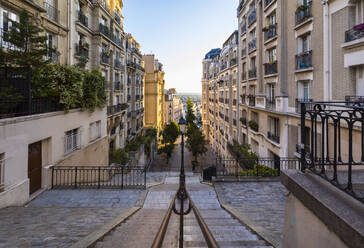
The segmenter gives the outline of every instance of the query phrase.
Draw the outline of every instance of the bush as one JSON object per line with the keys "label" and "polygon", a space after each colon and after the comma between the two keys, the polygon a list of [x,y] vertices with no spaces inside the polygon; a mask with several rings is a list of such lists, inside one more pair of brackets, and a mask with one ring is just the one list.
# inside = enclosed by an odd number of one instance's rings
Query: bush
{"label": "bush", "polygon": [[117,164],[126,165],[129,161],[129,157],[125,150],[121,148],[118,149],[113,151],[110,151],[109,154],[109,163],[111,164],[113,163]]}
{"label": "bush", "polygon": [[279,176],[279,172],[278,169],[273,169],[264,165],[256,164],[254,165],[254,169],[246,170],[239,172],[239,175],[242,176],[252,176],[269,177],[274,177]]}

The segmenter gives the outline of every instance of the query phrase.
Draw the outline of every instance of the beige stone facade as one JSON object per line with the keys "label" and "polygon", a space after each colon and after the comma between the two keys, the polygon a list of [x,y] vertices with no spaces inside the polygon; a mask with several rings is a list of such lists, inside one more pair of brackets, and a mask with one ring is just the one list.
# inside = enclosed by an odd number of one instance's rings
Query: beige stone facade
{"label": "beige stone facade", "polygon": [[144,91],[145,99],[145,126],[157,128],[158,133],[162,130],[165,124],[165,84],[163,66],[156,58],[155,60],[155,55],[143,55],[143,59],[145,64],[145,93]]}
{"label": "beige stone facade", "polygon": [[165,93],[165,121],[167,125],[173,121],[174,121],[178,123],[183,114],[183,106],[180,98],[177,94],[177,93],[176,89],[172,88],[173,89],[166,90]]}

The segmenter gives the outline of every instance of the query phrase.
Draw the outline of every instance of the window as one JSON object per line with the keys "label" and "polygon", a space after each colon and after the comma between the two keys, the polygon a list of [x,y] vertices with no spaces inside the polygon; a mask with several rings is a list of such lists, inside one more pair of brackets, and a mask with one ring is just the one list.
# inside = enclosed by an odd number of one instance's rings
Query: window
{"label": "window", "polygon": [[358,24],[364,23],[364,0],[358,0],[360,1],[356,1],[356,7],[355,11],[356,17],[355,21],[357,25]]}
{"label": "window", "polygon": [[4,48],[5,49],[9,49],[11,45],[3,40],[3,37],[7,35],[8,31],[11,29],[13,20],[14,21],[19,21],[19,16],[16,14],[10,11],[3,9],[0,6],[0,46]]}
{"label": "window", "polygon": [[94,122],[90,124],[90,142],[91,142],[101,137],[101,121],[96,121],[98,122]]}
{"label": "window", "polygon": [[269,16],[268,17],[268,25],[275,25],[276,23],[276,13],[274,13]]}
{"label": "window", "polygon": [[252,57],[250,61],[250,67],[251,69],[255,69],[256,67],[256,58],[254,57]]}
{"label": "window", "polygon": [[80,128],[78,128],[66,132],[65,137],[65,153],[67,154],[76,150],[80,148],[81,146],[81,135]]}
{"label": "window", "polygon": [[279,119],[277,118],[269,117],[268,120],[268,138],[278,143],[279,143],[279,128],[280,130],[279,123]]}
{"label": "window", "polygon": [[272,48],[268,50],[267,51],[267,62],[273,62],[277,60],[277,52],[275,47],[273,48]]}
{"label": "window", "polygon": [[301,99],[307,100],[311,98],[310,85],[310,81],[306,80],[304,81],[298,81],[298,98]]}
{"label": "window", "polygon": [[307,34],[300,36],[298,39],[298,51],[299,53],[303,52],[307,52],[310,51],[311,43],[311,34]]}
{"label": "window", "polygon": [[267,93],[266,91],[267,98],[271,100],[275,98],[275,85],[271,83],[270,83],[266,85],[266,87]]}

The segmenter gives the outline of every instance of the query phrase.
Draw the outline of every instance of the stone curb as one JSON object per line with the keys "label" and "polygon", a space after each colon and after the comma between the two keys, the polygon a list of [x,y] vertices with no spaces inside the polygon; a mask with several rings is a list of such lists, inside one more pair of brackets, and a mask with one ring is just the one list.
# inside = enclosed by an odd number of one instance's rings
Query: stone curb
{"label": "stone curb", "polygon": [[250,220],[247,216],[229,205],[227,205],[220,203],[221,206],[234,217],[241,222],[246,225],[259,235],[262,238],[270,244],[274,246],[276,248],[281,248],[281,244],[280,240],[277,240],[277,238],[264,228],[258,225],[254,222]]}
{"label": "stone curb", "polygon": [[280,182],[280,178],[278,177],[274,178],[228,178],[214,179],[213,182],[216,183],[224,182],[225,183],[243,182]]}
{"label": "stone curb", "polygon": [[94,244],[101,239],[111,231],[135,213],[141,208],[139,207],[133,207],[123,213],[97,230],[91,233],[71,246],[70,248],[86,248],[93,247]]}
{"label": "stone curb", "polygon": [[148,185],[147,184],[147,189],[157,186],[164,184],[164,182],[159,182],[155,183],[152,183]]}

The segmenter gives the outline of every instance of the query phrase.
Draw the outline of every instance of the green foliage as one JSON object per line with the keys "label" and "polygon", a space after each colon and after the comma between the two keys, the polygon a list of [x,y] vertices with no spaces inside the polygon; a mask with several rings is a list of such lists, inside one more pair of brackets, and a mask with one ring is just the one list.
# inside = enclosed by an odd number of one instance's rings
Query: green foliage
{"label": "green foliage", "polygon": [[114,163],[117,164],[126,165],[129,161],[129,157],[125,150],[121,148],[119,148],[119,149],[111,151],[109,151],[109,160],[110,164]]}
{"label": "green foliage", "polygon": [[147,129],[145,133],[145,137],[143,142],[144,144],[144,151],[147,156],[150,157],[151,150],[152,146],[151,148],[153,142],[156,138],[157,133],[157,129],[155,128],[149,128],[151,129]]}
{"label": "green foliage", "polygon": [[3,36],[4,42],[9,42],[13,45],[10,49],[5,52],[0,52],[0,61],[4,61],[7,65],[16,65],[22,67],[41,67],[50,62],[43,59],[48,54],[56,51],[52,48],[52,49],[47,48],[47,36],[41,34],[44,30],[37,25],[33,24],[36,22],[35,18],[31,18],[31,17],[26,10],[22,10],[19,16],[19,22],[13,21],[10,29],[9,30],[8,34]]}
{"label": "green foliage", "polygon": [[0,99],[7,104],[1,104],[0,107],[0,112],[7,112],[7,110],[11,109],[16,107],[19,102],[22,101],[23,97],[19,90],[14,87],[15,86],[10,85],[9,87],[0,87]]}
{"label": "green foliage", "polygon": [[208,142],[205,138],[201,130],[197,128],[191,128],[191,130],[186,143],[186,147],[190,150],[195,159],[196,162],[198,157],[199,156],[204,154],[207,152],[207,148],[206,147],[208,143]]}
{"label": "green foliage", "polygon": [[101,108],[105,106],[106,102],[105,81],[100,72],[96,71],[89,72],[75,67],[49,64],[39,68],[33,69],[31,83],[32,83],[33,97],[48,97],[56,101],[64,106],[64,110],[67,111],[72,108],[81,107],[90,111],[94,111],[96,107]]}
{"label": "green foliage", "polygon": [[189,97],[187,101],[187,107],[186,116],[186,120],[187,124],[193,123],[196,119],[196,117],[194,113],[193,106],[194,108],[194,105],[190,97]]}
{"label": "green foliage", "polygon": [[170,144],[165,144],[165,145],[158,149],[158,154],[164,153],[166,156],[167,164],[169,163],[169,159],[171,158],[175,145],[174,143],[168,143]]}
{"label": "green foliage", "polygon": [[186,132],[186,136],[189,137],[194,134],[195,130],[198,129],[197,125],[193,122],[189,123],[188,124],[187,130]]}
{"label": "green foliage", "polygon": [[258,131],[259,127],[258,123],[256,121],[252,120],[251,119],[248,123],[249,127],[254,130],[257,131]]}
{"label": "green foliage", "polygon": [[240,121],[243,125],[246,125],[247,121],[246,117],[242,117],[241,116]]}
{"label": "green foliage", "polygon": [[259,158],[257,154],[251,151],[251,146],[248,144],[242,145],[237,142],[234,142],[232,149],[234,157],[238,160],[241,166],[247,169],[253,169],[258,159]]}
{"label": "green foliage", "polygon": [[180,133],[180,130],[178,124],[174,121],[173,120],[170,124],[166,125],[163,131],[163,136],[162,143],[165,144],[170,143],[168,144],[174,143],[177,139]]}
{"label": "green foliage", "polygon": [[256,163],[253,167],[253,169],[246,170],[239,172],[239,175],[242,176],[252,176],[269,177],[274,177],[279,176],[279,172],[278,169],[273,169],[269,167],[263,165],[257,164]]}
{"label": "green foliage", "polygon": [[128,152],[130,152],[137,151],[141,145],[142,145],[144,141],[144,137],[143,136],[140,136],[136,137],[136,139],[130,142],[125,146],[125,150]]}

